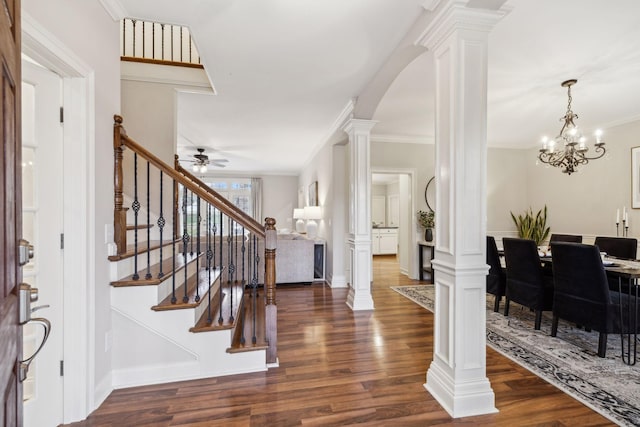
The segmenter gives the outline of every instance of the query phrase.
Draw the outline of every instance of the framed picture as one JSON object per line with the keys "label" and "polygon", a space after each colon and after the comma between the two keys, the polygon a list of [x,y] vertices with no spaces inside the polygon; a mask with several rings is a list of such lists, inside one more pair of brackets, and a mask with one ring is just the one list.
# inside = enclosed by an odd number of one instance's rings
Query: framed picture
{"label": "framed picture", "polygon": [[632,208],[640,208],[640,147],[632,147],[631,150],[631,176]]}
{"label": "framed picture", "polygon": [[308,197],[308,205],[311,206],[318,206],[318,183],[319,182],[315,181],[314,182],[310,184],[309,188]]}

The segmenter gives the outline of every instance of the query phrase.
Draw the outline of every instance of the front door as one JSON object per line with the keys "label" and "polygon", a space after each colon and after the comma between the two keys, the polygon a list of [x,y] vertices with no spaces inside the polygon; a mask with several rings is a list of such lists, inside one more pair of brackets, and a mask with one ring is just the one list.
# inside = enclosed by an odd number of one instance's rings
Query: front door
{"label": "front door", "polygon": [[[23,269],[23,281],[38,289],[38,300],[35,306],[49,306],[34,314],[35,317],[45,317],[51,321],[51,331],[47,342],[30,366],[27,377],[23,383],[24,409],[24,427],[62,424],[63,418],[63,382],[61,362],[63,358],[63,297],[62,218],[62,125],[60,121],[60,110],[62,94],[62,79],[56,74],[27,60],[23,60],[22,67],[21,115],[22,127],[22,236],[35,246],[35,256]],[[42,342],[42,329],[39,324],[29,323],[23,327],[23,354],[25,358],[30,357]]]}
{"label": "front door", "polygon": [[0,408],[0,419],[5,427],[22,426],[22,388],[18,378],[18,362],[22,353],[22,333],[18,321],[18,285],[21,280],[21,270],[18,264],[17,244],[21,236],[21,184],[20,180],[21,160],[20,83],[21,50],[20,41],[21,32],[20,23],[20,0],[3,0],[3,11],[0,15],[0,45],[1,101],[0,132],[3,141],[2,158],[0,165],[0,242],[2,249],[0,256],[0,279],[2,283],[0,287],[0,395],[3,399]]}

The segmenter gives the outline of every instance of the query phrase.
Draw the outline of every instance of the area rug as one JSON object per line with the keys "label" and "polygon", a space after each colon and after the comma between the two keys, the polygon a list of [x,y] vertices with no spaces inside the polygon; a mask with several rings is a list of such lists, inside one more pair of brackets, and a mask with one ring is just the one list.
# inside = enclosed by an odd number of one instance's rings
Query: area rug
{"label": "area rug", "polygon": [[[620,337],[616,335],[609,335],[606,358],[597,357],[598,332],[587,332],[566,322],[560,321],[557,338],[551,337],[551,313],[544,313],[541,330],[537,331],[533,329],[534,313],[516,304],[511,304],[509,317],[493,312],[493,296],[487,295],[487,345],[516,362],[535,374],[619,425],[628,426],[640,426],[640,362],[634,366],[625,365],[621,360]],[[433,286],[396,286],[392,289],[433,313],[435,295]]]}

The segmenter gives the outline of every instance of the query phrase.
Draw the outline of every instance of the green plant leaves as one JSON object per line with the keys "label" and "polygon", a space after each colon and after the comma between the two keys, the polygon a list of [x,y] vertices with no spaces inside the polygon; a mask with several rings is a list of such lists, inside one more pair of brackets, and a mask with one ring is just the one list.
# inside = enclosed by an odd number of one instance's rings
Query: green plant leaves
{"label": "green plant leaves", "polygon": [[515,216],[511,211],[510,214],[516,226],[520,238],[530,239],[535,241],[539,247],[547,238],[550,232],[550,227],[546,226],[547,220],[547,209],[546,205],[534,215],[531,207],[522,215]]}

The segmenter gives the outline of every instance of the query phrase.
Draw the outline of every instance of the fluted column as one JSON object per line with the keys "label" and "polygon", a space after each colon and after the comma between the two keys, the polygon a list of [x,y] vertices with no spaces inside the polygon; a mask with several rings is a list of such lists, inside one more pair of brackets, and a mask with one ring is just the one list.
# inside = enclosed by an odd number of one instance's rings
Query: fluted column
{"label": "fluted column", "polygon": [[371,291],[372,254],[371,249],[371,216],[370,201],[371,197],[370,138],[371,130],[376,122],[369,120],[350,119],[342,129],[349,135],[349,223],[348,240],[351,274],[347,304],[352,310],[373,310],[374,306]]}
{"label": "fluted column", "polygon": [[486,216],[487,35],[503,14],[498,11],[466,7],[466,2],[450,0],[440,5],[435,17],[420,39],[421,43],[434,53],[436,82],[436,171],[436,244],[433,264],[435,272],[435,317],[433,359],[428,370],[425,387],[454,418],[496,412],[493,392],[486,373],[486,275],[488,271],[485,252]]}

